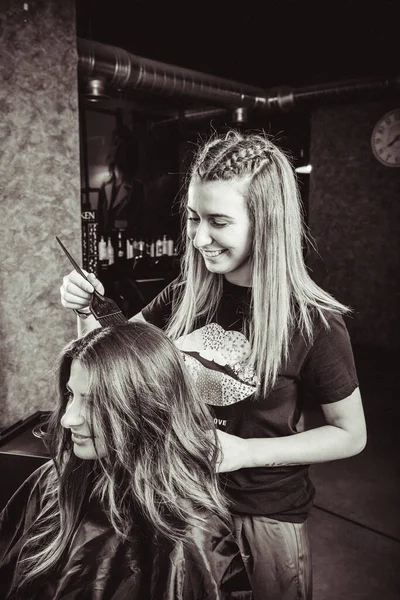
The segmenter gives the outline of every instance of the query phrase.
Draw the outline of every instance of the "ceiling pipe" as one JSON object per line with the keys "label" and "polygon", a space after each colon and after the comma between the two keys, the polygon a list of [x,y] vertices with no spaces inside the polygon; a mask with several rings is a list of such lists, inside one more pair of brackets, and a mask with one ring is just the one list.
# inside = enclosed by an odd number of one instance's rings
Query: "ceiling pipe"
{"label": "ceiling pipe", "polygon": [[334,100],[355,99],[381,95],[391,90],[400,90],[400,77],[385,77],[327,83],[300,88],[285,86],[263,89],[227,79],[137,56],[123,49],[78,37],[77,43],[78,51],[78,73],[85,83],[92,79],[103,79],[107,87],[121,91],[128,90],[137,90],[166,97],[191,99],[200,102],[232,109],[245,109],[244,113],[253,110],[263,112],[287,112],[298,106],[309,104],[326,104]]}
{"label": "ceiling pipe", "polygon": [[78,38],[78,71],[85,81],[92,78],[102,77],[110,87],[122,90],[134,89],[170,97],[190,98],[217,105],[235,107],[246,106],[256,109],[262,107],[266,101],[263,89],[207,74],[137,56],[130,53],[123,49],[80,38]]}
{"label": "ceiling pipe", "polygon": [[374,95],[379,96],[391,91],[400,91],[400,77],[371,77],[369,78],[357,79],[327,83],[301,88],[297,88],[294,92],[296,105],[308,104],[311,102],[317,102],[324,105],[327,101],[344,98],[349,100],[352,99],[369,97]]}

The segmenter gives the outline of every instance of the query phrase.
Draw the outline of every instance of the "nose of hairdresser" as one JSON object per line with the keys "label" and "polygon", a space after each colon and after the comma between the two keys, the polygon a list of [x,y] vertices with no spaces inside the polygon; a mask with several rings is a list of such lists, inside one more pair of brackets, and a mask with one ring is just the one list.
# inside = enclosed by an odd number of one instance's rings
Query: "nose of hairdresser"
{"label": "nose of hairdresser", "polygon": [[66,308],[77,310],[82,310],[89,306],[92,294],[95,288],[99,293],[104,294],[104,286],[93,273],[84,272],[87,276],[90,282],[86,281],[80,274],[74,270],[67,275],[63,277],[63,282],[60,288],[61,304]]}

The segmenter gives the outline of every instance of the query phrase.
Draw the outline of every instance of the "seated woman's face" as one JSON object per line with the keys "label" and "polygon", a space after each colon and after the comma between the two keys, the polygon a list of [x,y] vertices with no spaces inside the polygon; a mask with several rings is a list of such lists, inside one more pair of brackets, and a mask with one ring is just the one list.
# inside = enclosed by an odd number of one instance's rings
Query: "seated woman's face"
{"label": "seated woman's face", "polygon": [[67,384],[67,388],[69,393],[69,398],[66,410],[61,420],[61,425],[65,428],[71,430],[71,437],[73,444],[73,450],[76,456],[85,460],[100,458],[106,456],[106,450],[101,440],[96,434],[94,425],[94,436],[92,437],[90,433],[88,418],[89,413],[88,404],[90,400],[88,396],[89,380],[89,374],[87,369],[83,367],[79,361],[74,359],[71,365],[70,376]]}

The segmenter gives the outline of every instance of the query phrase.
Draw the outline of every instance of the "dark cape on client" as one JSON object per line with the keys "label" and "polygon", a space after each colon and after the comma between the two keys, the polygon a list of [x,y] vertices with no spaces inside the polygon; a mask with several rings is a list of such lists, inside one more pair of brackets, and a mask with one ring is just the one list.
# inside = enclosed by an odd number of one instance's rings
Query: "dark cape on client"
{"label": "dark cape on client", "polygon": [[[87,502],[78,527],[62,565],[59,570],[35,581],[29,591],[24,590],[23,595],[12,594],[12,600],[231,600],[252,600],[252,594],[242,558],[232,532],[219,518],[212,515],[205,515],[207,528],[193,527],[187,533],[190,545],[172,544],[145,532],[140,524],[137,540],[127,542],[118,538],[106,515],[97,503]],[[35,471],[14,494],[0,515],[0,598],[5,600],[12,580],[17,558],[25,536],[41,509],[49,473],[54,468],[51,460]]]}

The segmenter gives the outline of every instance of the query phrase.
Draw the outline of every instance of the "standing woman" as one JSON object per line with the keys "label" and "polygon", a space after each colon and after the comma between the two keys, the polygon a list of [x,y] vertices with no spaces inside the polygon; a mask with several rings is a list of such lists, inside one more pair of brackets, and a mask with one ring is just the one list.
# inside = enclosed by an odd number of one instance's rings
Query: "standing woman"
{"label": "standing woman", "polygon": [[225,499],[218,486],[214,459],[217,449],[212,418],[198,396],[184,365],[180,352],[160,329],[140,321],[95,330],[68,345],[61,354],[58,371],[59,402],[45,433],[51,459],[34,472],[12,497],[0,516],[0,596],[2,600],[232,600],[250,600],[252,596],[243,560],[233,534]]}
{"label": "standing woman", "polygon": [[[307,522],[315,492],[309,477],[309,465],[349,457],[361,452],[366,443],[366,428],[351,344],[343,316],[350,310],[314,283],[308,274],[303,255],[305,238],[299,190],[293,168],[286,154],[262,133],[241,133],[233,130],[223,135],[215,135],[198,149],[187,177],[187,193],[184,199],[187,238],[180,277],[161,292],[141,313],[140,317],[164,329],[184,354],[186,363],[205,402],[211,406],[217,427],[222,456],[219,466],[221,483],[232,504],[236,535],[247,564],[255,599],[260,600],[308,600],[312,598],[312,571]],[[78,274],[72,273],[64,279],[61,289],[62,304],[66,307],[86,311],[92,288]],[[326,424],[310,430],[303,430],[302,407],[307,398],[321,405]],[[81,326],[92,327],[97,323],[90,316]],[[102,284],[91,275],[94,287],[102,292]]]}

